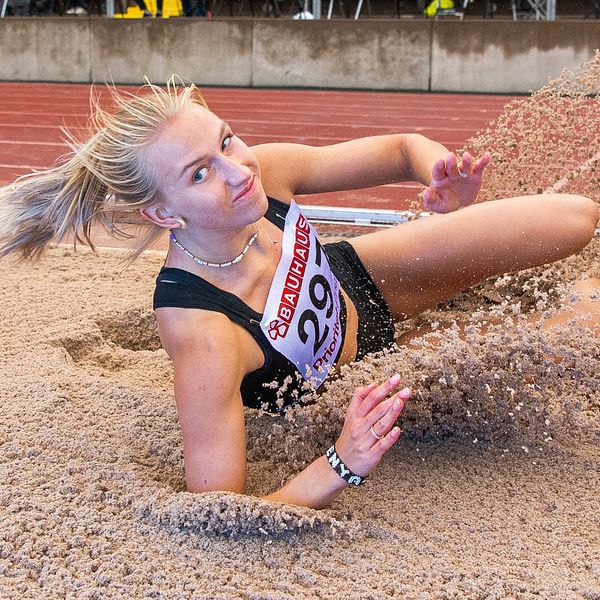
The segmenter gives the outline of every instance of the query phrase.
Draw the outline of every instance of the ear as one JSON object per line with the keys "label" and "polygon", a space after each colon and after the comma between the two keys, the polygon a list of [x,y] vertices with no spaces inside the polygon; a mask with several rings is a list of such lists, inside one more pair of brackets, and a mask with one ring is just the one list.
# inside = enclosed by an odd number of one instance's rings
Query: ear
{"label": "ear", "polygon": [[139,211],[143,218],[154,224],[167,229],[176,228],[180,226],[178,219],[171,211],[159,205],[155,205],[153,206],[140,209]]}

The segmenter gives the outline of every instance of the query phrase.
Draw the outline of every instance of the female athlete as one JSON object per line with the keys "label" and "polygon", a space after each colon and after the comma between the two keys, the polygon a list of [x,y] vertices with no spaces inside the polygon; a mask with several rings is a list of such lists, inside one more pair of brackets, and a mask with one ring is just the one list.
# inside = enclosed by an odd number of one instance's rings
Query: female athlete
{"label": "female athlete", "polygon": [[[90,244],[91,225],[97,221],[116,233],[123,212],[140,211],[150,225],[149,234],[141,239],[138,253],[165,230],[170,230],[170,248],[157,280],[154,304],[161,340],[174,365],[175,396],[183,437],[186,482],[190,491],[225,490],[244,493],[246,482],[244,406],[281,410],[296,400],[306,386],[319,388],[340,366],[394,345],[394,322],[417,315],[490,276],[552,262],[579,251],[590,241],[599,215],[595,203],[583,197],[564,195],[528,196],[475,204],[489,155],[475,159],[466,152],[460,159],[437,143],[417,134],[370,137],[324,147],[274,143],[248,147],[221,118],[208,110],[196,86],[177,87],[172,83],[165,89],[149,85],[142,96],[118,97],[113,115],[98,109],[93,120],[95,131],[85,143],[75,144],[68,162],[48,171],[25,176],[0,191],[0,255],[17,252],[26,257],[37,256],[49,242],[59,240],[69,233]],[[348,486],[361,483],[400,436],[396,421],[411,393],[398,376],[356,390],[350,401],[342,430],[333,447],[266,499],[318,508],[327,506]],[[427,186],[422,195],[425,208],[439,214],[344,242],[323,245],[293,200],[297,195],[361,188],[413,179]]]}

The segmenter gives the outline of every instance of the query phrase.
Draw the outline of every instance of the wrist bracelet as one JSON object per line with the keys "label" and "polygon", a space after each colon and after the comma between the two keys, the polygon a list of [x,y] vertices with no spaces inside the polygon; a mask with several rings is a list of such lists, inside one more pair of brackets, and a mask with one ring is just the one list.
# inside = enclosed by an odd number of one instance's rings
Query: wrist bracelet
{"label": "wrist bracelet", "polygon": [[368,476],[362,477],[352,472],[341,460],[336,450],[335,445],[333,445],[326,451],[326,456],[329,463],[333,470],[343,479],[349,484],[357,486],[362,485],[366,480]]}

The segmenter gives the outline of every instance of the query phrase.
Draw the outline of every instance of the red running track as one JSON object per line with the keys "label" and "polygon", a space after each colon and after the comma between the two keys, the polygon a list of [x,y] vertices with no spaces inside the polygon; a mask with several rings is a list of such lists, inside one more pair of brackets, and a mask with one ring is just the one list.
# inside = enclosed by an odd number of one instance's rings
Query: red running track
{"label": "red running track", "polygon": [[[363,136],[393,133],[420,133],[440,142],[451,150],[456,150],[501,113],[502,109],[512,98],[507,96],[337,91],[240,89],[236,88],[209,88],[203,91],[207,102],[214,111],[230,123],[235,133],[250,145],[280,141],[320,145],[332,144]],[[30,170],[50,167],[66,151],[61,128],[66,127],[76,135],[84,132],[89,112],[90,85],[78,84],[0,83],[0,184],[6,184]],[[347,192],[304,196],[299,201],[308,204],[395,209],[404,209],[408,200],[414,200],[422,185],[405,183]]]}

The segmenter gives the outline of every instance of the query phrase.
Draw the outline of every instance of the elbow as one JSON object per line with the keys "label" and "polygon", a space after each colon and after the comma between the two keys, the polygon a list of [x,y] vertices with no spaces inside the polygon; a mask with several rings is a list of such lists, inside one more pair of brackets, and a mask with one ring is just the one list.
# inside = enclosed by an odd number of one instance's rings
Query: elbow
{"label": "elbow", "polygon": [[582,209],[585,211],[588,225],[590,238],[594,235],[596,227],[598,226],[598,222],[600,218],[600,211],[599,207],[597,203],[591,199],[586,197],[579,197],[582,201]]}
{"label": "elbow", "polygon": [[400,145],[401,151],[404,156],[409,157],[413,151],[417,148],[421,147],[427,143],[431,141],[421,134],[415,133],[404,133],[402,134],[397,134],[397,139]]}
{"label": "elbow", "polygon": [[186,477],[186,488],[188,492],[193,493],[219,492],[228,493],[228,492],[245,495],[246,493],[246,487],[245,482],[236,482],[238,481],[224,482],[210,481],[205,479],[201,479],[190,477]]}
{"label": "elbow", "polygon": [[406,134],[395,134],[394,139],[395,147],[392,156],[398,155],[402,157],[403,171],[398,173],[396,178],[398,181],[411,180],[419,181],[418,166],[420,161],[419,156],[420,149],[424,147],[430,140],[421,134],[411,133]]}

